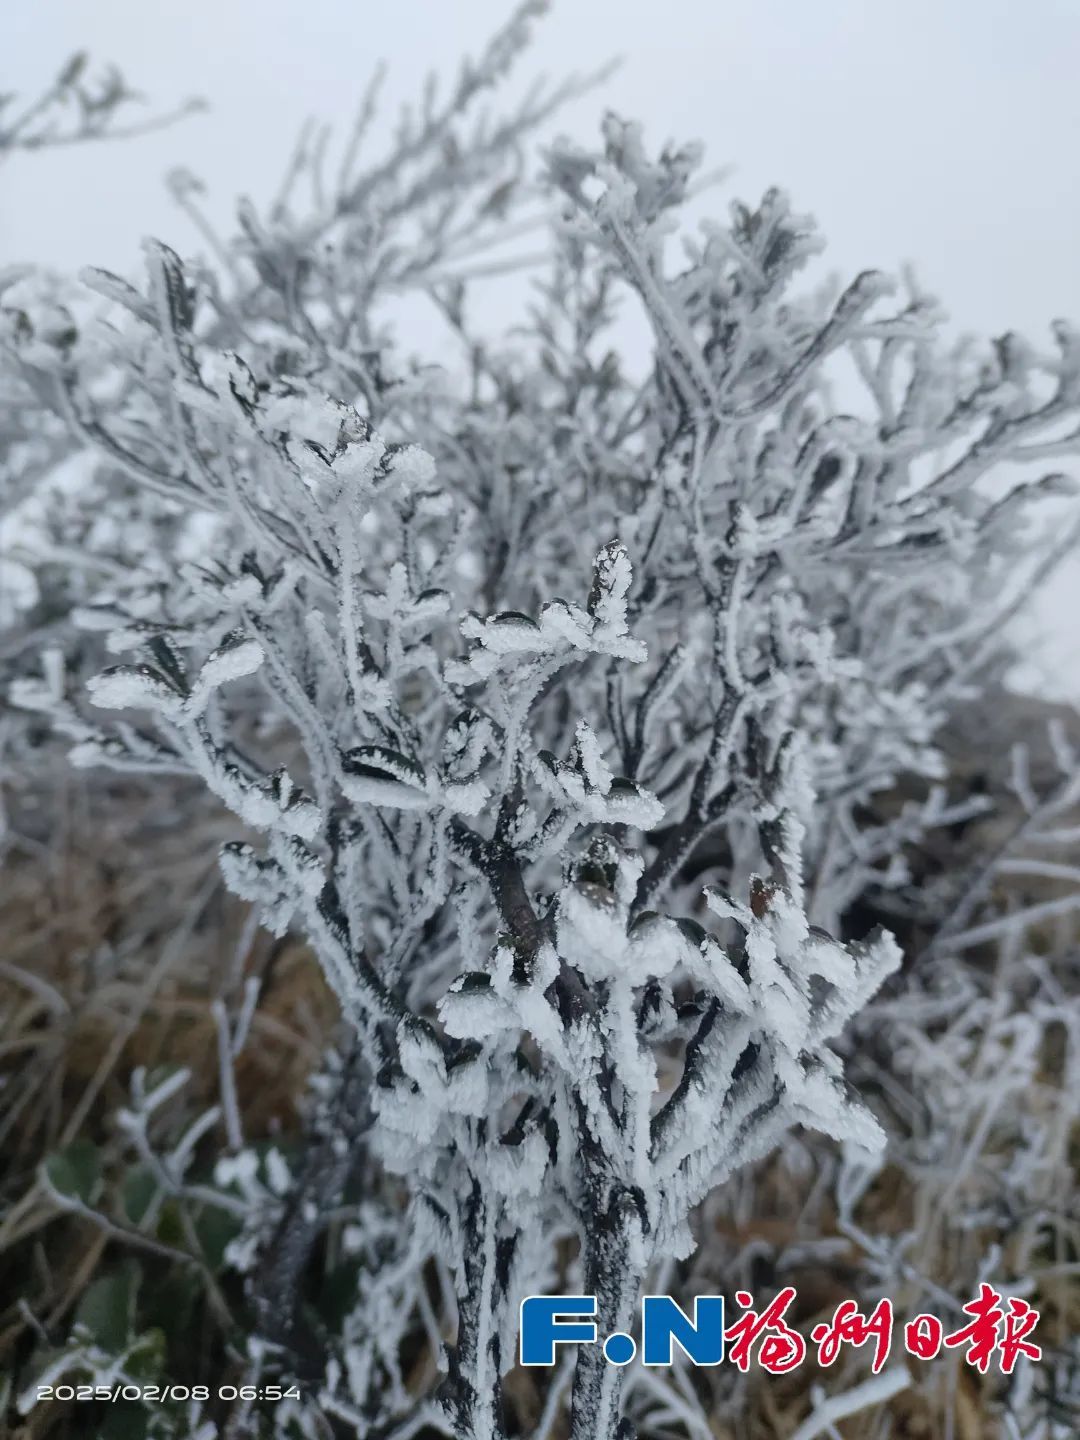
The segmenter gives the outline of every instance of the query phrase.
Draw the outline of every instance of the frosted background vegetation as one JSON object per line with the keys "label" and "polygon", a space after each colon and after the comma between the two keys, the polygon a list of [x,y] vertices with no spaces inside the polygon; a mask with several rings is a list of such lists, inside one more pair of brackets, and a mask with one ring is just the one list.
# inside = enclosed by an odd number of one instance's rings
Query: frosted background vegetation
{"label": "frosted background vegetation", "polygon": [[[15,1436],[709,1440],[832,1437],[1064,1440],[1080,1428],[1080,983],[1080,667],[1068,615],[1080,568],[1080,337],[1076,193],[1069,166],[1080,101],[1070,83],[1080,22],[1067,7],[883,7],[866,33],[862,6],[634,10],[471,7],[408,6],[378,20],[326,1],[276,16],[250,4],[159,14],[121,4],[27,8],[0,107],[0,822],[0,1402]],[[596,1293],[601,1333],[632,1329],[639,1295],[798,1291],[790,1319],[805,1336],[846,1299],[958,1324],[984,1281],[1039,1308],[1042,1360],[982,1374],[953,1349],[926,1363],[895,1350],[880,1375],[850,1346],[829,1369],[615,1368],[586,1346],[544,1371],[516,1365],[519,1301],[535,1291]],[[39,1385],[201,1385],[209,1399],[34,1402]]]}

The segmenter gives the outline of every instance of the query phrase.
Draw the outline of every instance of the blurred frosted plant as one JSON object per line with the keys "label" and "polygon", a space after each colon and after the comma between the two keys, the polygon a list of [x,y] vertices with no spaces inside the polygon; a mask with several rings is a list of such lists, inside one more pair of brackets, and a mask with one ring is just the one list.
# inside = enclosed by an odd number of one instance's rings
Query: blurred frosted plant
{"label": "blurred frosted plant", "polygon": [[143,99],[114,65],[96,77],[89,72],[89,56],[84,52],[75,52],[50,83],[29,102],[12,93],[0,94],[0,165],[16,153],[144,134],[203,107],[198,100],[188,100],[174,112],[127,124],[117,118],[126,114],[129,107]]}
{"label": "blurred frosted plant", "polygon": [[[237,242],[194,264],[151,242],[143,289],[97,270],[83,277],[111,308],[57,340],[49,316],[8,308],[3,343],[7,370],[42,396],[97,465],[103,491],[141,516],[94,547],[112,575],[84,596],[74,619],[118,658],[86,686],[94,706],[128,713],[102,727],[52,659],[45,679],[20,679],[15,698],[57,716],[78,764],[197,775],[244,827],[221,857],[226,880],[274,932],[306,935],[339,999],[373,1118],[364,1146],[408,1187],[408,1223],[394,1263],[373,1265],[365,1306],[392,1341],[410,1307],[440,1347],[420,1271],[434,1263],[452,1286],[456,1328],[436,1397],[413,1398],[357,1306],[350,1340],[327,1372],[326,1406],[364,1432],[429,1422],[471,1440],[504,1434],[502,1379],[514,1360],[519,1299],[557,1276],[556,1241],[577,1238],[576,1284],[599,1297],[601,1327],[627,1328],[649,1263],[692,1251],[694,1206],[797,1123],[829,1133],[857,1152],[880,1144],[880,1131],[845,1086],[830,1040],[899,963],[891,937],[834,940],[855,901],[905,884],[904,846],[968,813],[936,792],[898,817],[874,803],[904,775],[928,784],[945,776],[934,736],[953,706],[998,674],[1002,623],[1016,602],[1025,507],[1061,477],[1023,483],[995,502],[980,484],[992,466],[1075,453],[1080,405],[1080,338],[1058,323],[1050,356],[1005,336],[980,357],[943,345],[933,302],[868,272],[833,297],[792,288],[820,241],[776,190],[684,243],[681,269],[668,253],[699,157],[694,147],[650,157],[638,128],[608,117],[600,154],[556,144],[540,189],[523,181],[520,141],[573,87],[531,95],[510,119],[465,124],[476,96],[502,76],[521,43],[528,5],[440,104],[431,88],[385,160],[362,171],[352,144],[335,186],[325,184],[325,144],[300,150],[283,195],[265,218],[245,207]],[[540,300],[503,344],[472,333],[462,260],[513,239],[515,206],[543,193],[559,201]],[[465,349],[458,374],[402,360],[385,317],[407,290],[433,302]],[[619,1428],[621,1372],[588,1347],[579,1355],[571,1396],[571,1440],[612,1440]],[[608,344],[616,299],[630,294],[650,327],[650,365],[638,376]],[[301,1202],[267,1210],[267,1229],[302,1270],[320,1218]],[[841,358],[851,362],[867,395],[863,414],[836,414],[829,387]],[[282,1349],[296,1332],[297,1294],[255,1304]],[[187,560],[174,548],[184,528],[202,538]],[[311,208],[298,210],[298,177],[314,178]]]}

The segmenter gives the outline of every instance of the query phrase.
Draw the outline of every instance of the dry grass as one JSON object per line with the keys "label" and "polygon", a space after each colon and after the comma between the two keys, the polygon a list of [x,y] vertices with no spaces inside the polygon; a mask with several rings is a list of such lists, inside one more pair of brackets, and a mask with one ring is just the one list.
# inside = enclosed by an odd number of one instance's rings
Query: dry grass
{"label": "dry grass", "polygon": [[[215,863],[219,843],[235,836],[235,823],[218,817],[195,792],[172,794],[163,811],[161,790],[103,783],[61,768],[26,777],[8,805],[14,814],[0,897],[0,1363],[0,1375],[19,1366],[36,1340],[62,1341],[80,1297],[117,1244],[90,1222],[60,1210],[39,1178],[43,1157],[79,1139],[92,1139],[109,1159],[119,1148],[112,1116],[128,1100],[135,1067],[181,1066],[192,1072],[186,1100],[196,1112],[219,1101],[218,1034],[211,1007],[217,997],[235,1004],[247,977],[257,976],[262,987],[248,1042],[235,1068],[245,1140],[296,1137],[310,1072],[319,1064],[337,1024],[337,1009],[310,954],[297,942],[275,942],[246,923],[246,908],[224,892]],[[28,1437],[59,1418],[36,1413],[17,1433]],[[207,1138],[210,1149],[224,1145],[221,1129]]]}

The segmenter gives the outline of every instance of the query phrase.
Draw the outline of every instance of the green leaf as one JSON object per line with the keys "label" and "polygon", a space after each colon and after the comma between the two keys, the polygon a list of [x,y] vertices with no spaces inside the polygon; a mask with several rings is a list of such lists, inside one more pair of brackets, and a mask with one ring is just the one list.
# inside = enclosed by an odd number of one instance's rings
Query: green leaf
{"label": "green leaf", "polygon": [[158,1239],[163,1243],[178,1248],[185,1248],[186,1238],[179,1207],[175,1200],[169,1199],[163,1205],[160,1212],[156,1229]]}
{"label": "green leaf", "polygon": [[141,1225],[158,1193],[158,1184],[153,1174],[147,1166],[132,1166],[125,1176],[122,1189],[124,1211],[131,1223],[137,1226]]}
{"label": "green leaf", "polygon": [[219,1271],[224,1261],[224,1254],[227,1244],[242,1231],[242,1222],[230,1212],[208,1205],[195,1221],[195,1229],[207,1264],[212,1271]]}
{"label": "green leaf", "polygon": [[94,1281],[83,1294],[75,1315],[75,1326],[86,1332],[93,1343],[106,1352],[112,1354],[121,1354],[128,1348],[132,1336],[136,1295],[141,1277],[141,1270],[137,1262],[127,1259],[113,1271]]}
{"label": "green leaf", "polygon": [[165,1363],[166,1347],[166,1336],[161,1329],[155,1328],[144,1331],[129,1350],[124,1363],[125,1372],[136,1381],[151,1382],[161,1375]]}
{"label": "green leaf", "polygon": [[64,1149],[53,1153],[47,1157],[44,1163],[45,1176],[51,1188],[62,1198],[78,1201],[87,1205],[92,1204],[101,1187],[101,1158],[99,1148],[89,1140],[79,1138]]}
{"label": "green leaf", "polygon": [[196,1302],[201,1294],[202,1276],[194,1267],[175,1266],[152,1285],[146,1287],[141,1298],[140,1313],[144,1324],[161,1332],[168,1345],[171,1360],[176,1363],[188,1354],[192,1344],[192,1324]]}

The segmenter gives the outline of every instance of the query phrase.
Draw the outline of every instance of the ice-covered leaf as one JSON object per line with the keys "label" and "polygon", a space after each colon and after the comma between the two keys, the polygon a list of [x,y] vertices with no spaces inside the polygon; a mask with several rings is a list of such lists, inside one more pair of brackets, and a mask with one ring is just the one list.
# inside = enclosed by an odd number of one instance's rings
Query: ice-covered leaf
{"label": "ice-covered leaf", "polygon": [[399,809],[427,809],[433,802],[423,767],[399,751],[384,746],[359,746],[342,755],[342,787],[348,798],[356,802]]}

